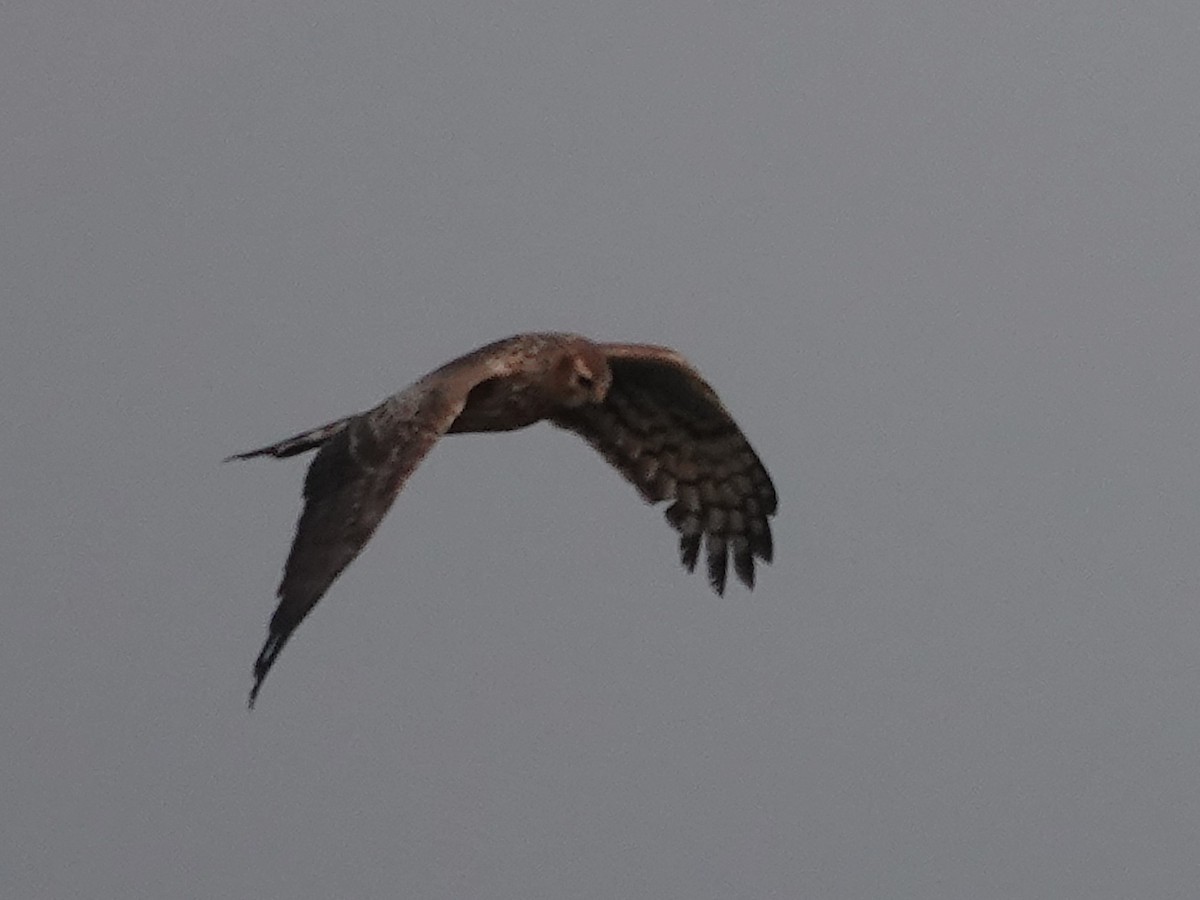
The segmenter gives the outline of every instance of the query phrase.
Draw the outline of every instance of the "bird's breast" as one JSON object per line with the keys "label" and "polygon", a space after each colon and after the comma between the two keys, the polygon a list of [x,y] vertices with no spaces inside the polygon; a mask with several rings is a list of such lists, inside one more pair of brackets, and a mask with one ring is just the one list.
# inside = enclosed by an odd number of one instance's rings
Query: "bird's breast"
{"label": "bird's breast", "polygon": [[450,428],[450,432],[481,432],[514,430],[529,426],[545,418],[551,411],[551,404],[530,385],[512,382],[504,379],[492,379],[482,383],[471,390],[463,410]]}

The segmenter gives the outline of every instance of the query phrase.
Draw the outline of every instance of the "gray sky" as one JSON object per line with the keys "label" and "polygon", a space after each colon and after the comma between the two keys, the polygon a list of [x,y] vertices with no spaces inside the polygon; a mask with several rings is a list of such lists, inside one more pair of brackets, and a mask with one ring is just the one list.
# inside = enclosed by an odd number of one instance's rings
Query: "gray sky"
{"label": "gray sky", "polygon": [[[12,897],[836,898],[1191,898],[1200,879],[1200,466],[1200,11],[1193,2],[635,3],[631,2],[127,3],[8,4],[0,14],[0,390],[6,427],[0,435],[0,711],[4,724],[0,871]],[[287,646],[252,715],[244,702],[297,512],[305,460],[219,465],[220,458],[362,408],[478,343],[530,328],[666,343],[686,353],[719,389],[776,477],[776,559],[751,595],[735,586],[722,601],[678,567],[673,533],[586,445],[551,430],[446,440],[416,474],[378,536]]]}

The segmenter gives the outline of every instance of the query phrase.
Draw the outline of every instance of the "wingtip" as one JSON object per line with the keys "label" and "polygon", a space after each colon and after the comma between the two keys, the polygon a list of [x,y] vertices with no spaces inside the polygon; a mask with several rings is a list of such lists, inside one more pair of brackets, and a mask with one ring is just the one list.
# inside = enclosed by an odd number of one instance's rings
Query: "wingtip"
{"label": "wingtip", "polygon": [[266,671],[259,671],[259,668],[256,664],[255,671],[255,679],[248,697],[247,708],[252,711],[255,707],[256,699],[265,679]]}
{"label": "wingtip", "polygon": [[722,535],[709,533],[706,539],[707,563],[707,572],[710,585],[718,596],[724,596],[727,579],[728,557],[728,546],[726,538]]}
{"label": "wingtip", "polygon": [[268,636],[253,666],[254,682],[249,694],[248,703],[248,709],[254,709],[256,699],[267,676],[287,639],[287,635],[272,632]]}
{"label": "wingtip", "polygon": [[680,538],[680,553],[681,563],[689,573],[694,571],[699,557],[701,535],[699,533],[685,535]]}

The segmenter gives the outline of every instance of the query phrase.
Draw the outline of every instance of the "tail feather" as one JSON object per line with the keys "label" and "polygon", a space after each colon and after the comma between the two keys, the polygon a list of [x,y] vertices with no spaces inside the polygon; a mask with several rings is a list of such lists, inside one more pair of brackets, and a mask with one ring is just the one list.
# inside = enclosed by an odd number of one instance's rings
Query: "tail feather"
{"label": "tail feather", "polygon": [[271,456],[277,458],[285,458],[318,448],[344,429],[353,417],[347,417],[298,434],[276,443],[253,450],[228,456],[224,461],[243,460],[261,456]]}

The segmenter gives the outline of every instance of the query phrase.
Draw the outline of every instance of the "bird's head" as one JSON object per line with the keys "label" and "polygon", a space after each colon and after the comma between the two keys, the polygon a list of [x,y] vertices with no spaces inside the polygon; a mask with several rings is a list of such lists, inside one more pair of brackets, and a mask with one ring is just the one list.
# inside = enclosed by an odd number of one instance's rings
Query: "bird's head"
{"label": "bird's head", "polygon": [[562,401],[565,406],[572,408],[591,403],[602,403],[605,399],[612,382],[612,375],[604,353],[594,345],[587,343],[570,349],[560,362]]}

